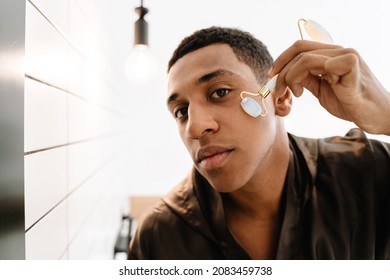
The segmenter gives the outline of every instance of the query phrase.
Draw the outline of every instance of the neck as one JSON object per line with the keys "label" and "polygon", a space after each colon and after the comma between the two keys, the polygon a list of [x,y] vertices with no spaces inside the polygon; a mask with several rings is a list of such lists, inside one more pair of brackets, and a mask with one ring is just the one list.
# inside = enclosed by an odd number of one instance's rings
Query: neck
{"label": "neck", "polygon": [[290,155],[288,139],[287,135],[279,135],[268,155],[263,159],[256,173],[250,181],[238,190],[230,193],[226,193],[222,195],[222,199],[227,223],[232,234],[247,253],[253,259],[274,259],[277,255],[277,251],[282,223],[282,211],[281,202],[284,183],[287,173]]}
{"label": "neck", "polygon": [[254,178],[243,187],[236,191],[231,193],[227,193],[223,195],[224,207],[227,215],[234,213],[243,217],[251,218],[261,222],[271,223],[279,218],[279,212],[285,178],[287,173],[290,154],[287,134],[284,139],[280,139],[281,142],[277,149],[272,151],[266,160],[266,164],[260,169]]}

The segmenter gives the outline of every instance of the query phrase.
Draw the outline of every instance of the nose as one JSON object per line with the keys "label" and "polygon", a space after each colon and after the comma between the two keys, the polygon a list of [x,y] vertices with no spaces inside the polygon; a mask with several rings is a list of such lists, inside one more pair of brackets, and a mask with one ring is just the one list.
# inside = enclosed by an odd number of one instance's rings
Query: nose
{"label": "nose", "polygon": [[212,111],[207,109],[203,106],[190,106],[187,113],[188,115],[188,119],[187,123],[186,132],[187,136],[192,139],[198,139],[205,135],[214,133],[218,130],[219,126],[213,115]]}

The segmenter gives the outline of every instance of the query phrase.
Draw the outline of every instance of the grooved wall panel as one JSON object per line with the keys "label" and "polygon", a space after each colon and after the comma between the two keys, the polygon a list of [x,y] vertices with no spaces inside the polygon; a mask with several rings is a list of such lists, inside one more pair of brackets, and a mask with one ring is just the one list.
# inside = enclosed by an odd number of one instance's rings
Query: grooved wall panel
{"label": "grooved wall panel", "polygon": [[117,132],[116,123],[121,123],[121,119],[112,112],[105,108],[95,104],[73,96],[69,96],[69,141],[72,142],[99,137]]}
{"label": "grooved wall panel", "polygon": [[28,78],[25,78],[25,114],[24,118],[25,126],[25,152],[28,152],[55,146],[62,145],[67,143],[67,114],[67,93],[52,87]]}
{"label": "grooved wall panel", "polygon": [[25,52],[26,58],[25,68],[26,74],[62,89],[67,89],[68,53],[69,45],[64,37],[56,30],[54,26],[47,21],[29,2],[27,2],[26,11],[26,48]]}
{"label": "grooved wall panel", "polygon": [[125,142],[127,113],[124,95],[127,85],[119,83],[114,72],[119,71],[115,56],[115,47],[110,40],[109,30],[103,29],[109,19],[102,15],[102,5],[108,5],[103,1],[51,0],[27,0],[26,5],[26,43],[25,114],[25,207],[26,259],[108,259],[113,258],[115,239],[120,228],[121,216],[126,207],[126,198],[123,194],[123,189],[127,187],[127,169],[124,163],[128,161]]}
{"label": "grooved wall panel", "polygon": [[69,192],[73,191],[76,188],[82,184],[89,177],[98,171],[104,165],[110,160],[110,156],[116,156],[111,149],[115,148],[115,146],[109,146],[111,138],[103,138],[81,143],[68,146],[68,180]]}
{"label": "grooved wall panel", "polygon": [[[34,0],[30,2],[39,8],[43,15],[42,16],[46,17],[50,20],[61,30],[66,34],[68,33],[69,19],[69,12],[70,0]],[[29,3],[26,4],[29,5]]]}
{"label": "grooved wall panel", "polygon": [[62,200],[67,196],[67,147],[57,148],[25,156],[25,226],[27,230],[30,227],[53,208]]}
{"label": "grooved wall panel", "polygon": [[71,242],[69,245],[69,259],[108,258],[102,255],[102,252],[112,249],[114,245],[113,241],[116,237],[117,232],[113,231],[105,225],[110,224],[119,227],[121,211],[113,207],[117,200],[115,191],[117,184],[121,182],[116,179],[121,170],[115,170],[109,166],[116,165],[122,161],[122,157],[116,157],[112,165],[103,166],[100,171],[94,176],[90,178],[80,187],[69,196],[69,238]]}
{"label": "grooved wall panel", "polygon": [[59,259],[66,250],[67,246],[67,225],[66,221],[67,215],[67,202],[65,201],[50,212],[26,233],[26,259]]}

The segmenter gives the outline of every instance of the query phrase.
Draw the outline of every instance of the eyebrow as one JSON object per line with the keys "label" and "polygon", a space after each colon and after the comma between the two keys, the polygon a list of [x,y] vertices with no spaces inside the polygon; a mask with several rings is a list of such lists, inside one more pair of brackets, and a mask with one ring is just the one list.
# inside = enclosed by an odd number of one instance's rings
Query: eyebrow
{"label": "eyebrow", "polygon": [[174,93],[170,95],[167,100],[167,104],[168,106],[178,98],[179,94],[178,93]]}
{"label": "eyebrow", "polygon": [[[208,82],[213,79],[217,77],[226,75],[229,76],[236,75],[232,72],[227,70],[222,69],[218,69],[214,71],[206,74],[200,77],[196,82],[198,84],[200,84]],[[169,107],[169,104],[176,100],[179,96],[179,94],[178,93],[174,93],[170,95],[167,100],[167,104]]]}
{"label": "eyebrow", "polygon": [[223,76],[225,75],[230,76],[234,75],[234,73],[227,70],[221,69],[219,69],[207,74],[206,74],[199,78],[197,82],[198,84],[205,83],[219,76]]}

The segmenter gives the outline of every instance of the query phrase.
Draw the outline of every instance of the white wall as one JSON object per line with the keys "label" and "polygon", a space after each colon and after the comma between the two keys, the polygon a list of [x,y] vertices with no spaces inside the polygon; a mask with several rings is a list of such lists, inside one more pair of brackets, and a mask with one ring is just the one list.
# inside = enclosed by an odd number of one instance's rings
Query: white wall
{"label": "white wall", "polygon": [[124,164],[127,160],[127,103],[128,86],[121,76],[121,56],[117,56],[115,41],[115,26],[110,22],[116,11],[127,7],[127,2],[119,1],[117,6],[108,9],[110,1],[44,0],[32,0],[26,2],[26,20],[25,103],[24,117],[25,139],[24,143],[25,165],[25,209],[26,259],[109,259],[113,257],[115,240],[119,229],[122,213],[127,206],[127,197],[123,190],[131,187],[127,179],[128,167]]}

